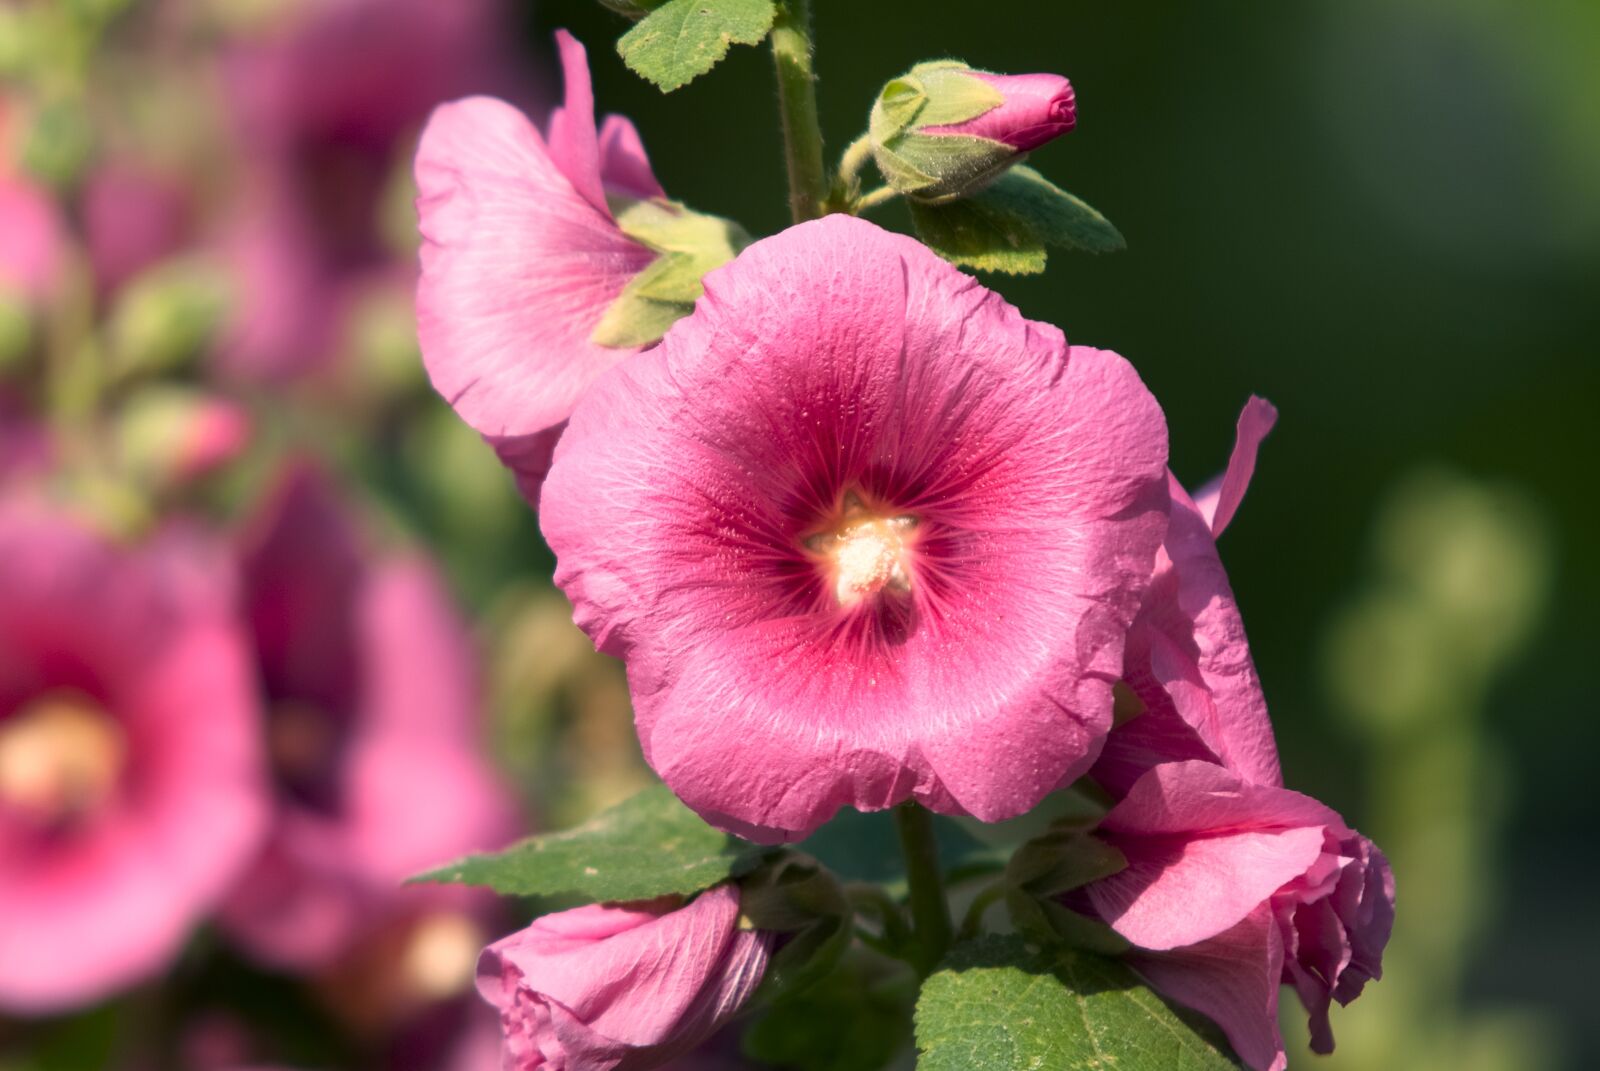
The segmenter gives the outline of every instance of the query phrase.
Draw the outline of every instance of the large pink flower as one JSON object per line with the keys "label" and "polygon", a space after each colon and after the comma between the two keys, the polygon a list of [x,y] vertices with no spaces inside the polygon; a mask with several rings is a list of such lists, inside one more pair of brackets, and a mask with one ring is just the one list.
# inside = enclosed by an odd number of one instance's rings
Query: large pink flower
{"label": "large pink flower", "polygon": [[433,384],[468,424],[485,436],[515,471],[529,500],[535,500],[555,441],[578,398],[598,375],[638,350],[606,347],[589,340],[605,311],[656,254],[621,233],[608,206],[607,192],[637,199],[663,196],[632,123],[619,115],[608,116],[597,132],[584,47],[563,31],[557,34],[566,80],[566,104],[552,115],[544,136],[519,111],[504,102],[482,97],[457,102],[438,109],[425,130],[416,160],[420,225],[424,240],[417,309],[422,355]]}
{"label": "large pink flower", "polygon": [[370,562],[335,490],[313,470],[293,469],[245,539],[244,599],[268,708],[268,730],[279,800],[274,828],[266,848],[227,903],[223,919],[232,934],[250,953],[271,964],[296,967],[323,966],[379,927],[430,902],[431,890],[400,888],[406,878],[442,859],[497,846],[516,832],[513,804],[480,751],[479,695],[467,633],[429,563],[408,554]]}
{"label": "large pink flower", "polygon": [[1144,771],[1159,763],[1196,759],[1222,764],[1250,783],[1282,785],[1273,731],[1237,604],[1215,543],[1238,507],[1254,469],[1257,448],[1276,420],[1276,410],[1261,398],[1252,398],[1239,417],[1236,444],[1225,474],[1193,500],[1170,475],[1171,519],[1150,588],[1129,633],[1124,678],[1144,710],[1112,731],[1093,774],[1113,794],[1122,796]]}
{"label": "large pink flower", "polygon": [[1332,1051],[1329,1002],[1350,1003],[1381,970],[1381,957],[1394,920],[1394,879],[1384,855],[1368,840],[1351,830],[1335,812],[1308,797],[1275,786],[1251,783],[1213,763],[1192,761],[1159,765],[1143,775],[1103,821],[1097,834],[1127,856],[1128,868],[1073,895],[1137,948],[1129,961],[1163,994],[1212,1018],[1223,1028],[1241,1058],[1256,1071],[1282,1071],[1286,1064],[1277,1018],[1279,984],[1293,985],[1310,1015],[1313,1049]]}
{"label": "large pink flower", "polygon": [[323,369],[336,357],[348,310],[364,285],[402,270],[402,258],[385,240],[380,221],[386,191],[403,162],[416,131],[432,106],[465,92],[506,91],[510,67],[505,23],[510,5],[495,0],[313,0],[302,4],[272,32],[232,44],[223,55],[223,72],[243,173],[222,242],[239,290],[222,344],[222,358],[232,372],[255,379],[287,380]]}
{"label": "large pink flower", "polygon": [[1121,670],[1123,637],[1146,584],[1165,522],[1166,431],[1161,411],[1126,360],[1106,351],[1068,346],[1057,328],[1034,322],[915,242],[851,217],[827,217],[758,243],[706,279],[706,297],[656,348],[612,369],[578,404],[540,501],[543,529],[558,558],[556,579],[575,603],[577,619],[604,651],[626,658],[644,755],[679,796],[714,824],[766,841],[801,838],[846,804],[870,811],[913,798],[938,811],[995,820],[1018,815],[1087,768],[1111,724],[1112,685]]}
{"label": "large pink flower", "polygon": [[161,970],[255,852],[267,817],[257,710],[243,635],[231,613],[229,572],[215,554],[192,538],[174,534],[139,552],[113,548],[71,522],[18,505],[0,506],[0,1007],[36,1014],[94,1001]]}
{"label": "large pink flower", "polygon": [[505,1037],[506,1071],[534,1071],[539,1068],[635,1071],[660,1066],[706,1039],[750,998],[765,972],[773,941],[772,933],[740,927],[738,888],[726,884],[704,892],[682,908],[676,896],[636,904],[588,906],[547,916],[485,950],[479,969],[479,991],[500,1011]]}

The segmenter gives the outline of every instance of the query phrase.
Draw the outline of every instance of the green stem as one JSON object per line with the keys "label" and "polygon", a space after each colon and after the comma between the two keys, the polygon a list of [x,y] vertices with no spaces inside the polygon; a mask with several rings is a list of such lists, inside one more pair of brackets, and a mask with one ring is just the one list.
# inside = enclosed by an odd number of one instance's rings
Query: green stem
{"label": "green stem", "polygon": [[952,924],[943,884],[931,813],[914,803],[908,802],[895,808],[895,820],[905,858],[911,914],[915,930],[917,971],[924,976],[930,974],[942,960],[951,942]]}
{"label": "green stem", "polygon": [[854,211],[858,214],[885,203],[897,196],[899,192],[888,186],[884,186],[860,196],[853,204]]}
{"label": "green stem", "polygon": [[779,7],[771,38],[785,145],[792,217],[796,223],[822,216],[828,192],[816,98],[812,53],[810,0],[786,0]]}

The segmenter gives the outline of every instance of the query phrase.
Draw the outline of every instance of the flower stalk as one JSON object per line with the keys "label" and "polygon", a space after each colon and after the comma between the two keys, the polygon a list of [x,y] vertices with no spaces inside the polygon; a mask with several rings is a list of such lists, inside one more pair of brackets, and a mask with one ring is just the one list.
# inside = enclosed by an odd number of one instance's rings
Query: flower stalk
{"label": "flower stalk", "polygon": [[910,909],[915,933],[914,964],[920,976],[928,976],[943,959],[952,939],[952,922],[943,884],[931,813],[909,800],[895,808],[895,820],[906,864]]}
{"label": "flower stalk", "polygon": [[796,224],[822,216],[828,192],[812,62],[811,0],[786,0],[778,7],[778,14],[770,36],[778,90],[787,168],[792,219]]}

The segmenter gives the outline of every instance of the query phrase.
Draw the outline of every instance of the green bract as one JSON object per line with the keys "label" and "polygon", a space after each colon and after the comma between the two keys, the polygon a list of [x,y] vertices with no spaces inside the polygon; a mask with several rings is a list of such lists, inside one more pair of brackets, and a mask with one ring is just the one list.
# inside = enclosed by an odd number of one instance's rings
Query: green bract
{"label": "green bract", "polygon": [[922,130],[968,121],[1005,103],[999,90],[970,74],[971,68],[957,61],[936,61],[917,65],[907,74],[888,82],[875,101],[869,122],[869,134],[876,163],[890,185],[908,198],[931,205],[971,195],[1024,155],[1011,146],[986,138],[955,134],[924,134]]}
{"label": "green bract", "polygon": [[593,343],[623,349],[647,345],[658,340],[677,319],[689,314],[703,290],[701,280],[706,273],[732,259],[750,240],[740,225],[719,217],[696,213],[675,202],[659,200],[615,200],[611,206],[619,228],[630,237],[661,255],[637,275],[606,311],[590,336]]}

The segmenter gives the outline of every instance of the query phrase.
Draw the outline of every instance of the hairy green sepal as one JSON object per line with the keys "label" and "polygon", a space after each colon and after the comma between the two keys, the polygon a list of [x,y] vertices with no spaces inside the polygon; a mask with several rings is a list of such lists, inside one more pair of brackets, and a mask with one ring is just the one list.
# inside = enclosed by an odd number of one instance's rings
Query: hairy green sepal
{"label": "hairy green sepal", "polygon": [[660,255],[628,284],[616,300],[609,306],[590,336],[593,343],[614,348],[630,348],[648,345],[660,339],[675,321],[690,313],[703,291],[702,278],[707,272],[729,261],[750,241],[740,225],[719,217],[696,213],[675,202],[657,200],[613,201],[612,210],[622,232]]}

